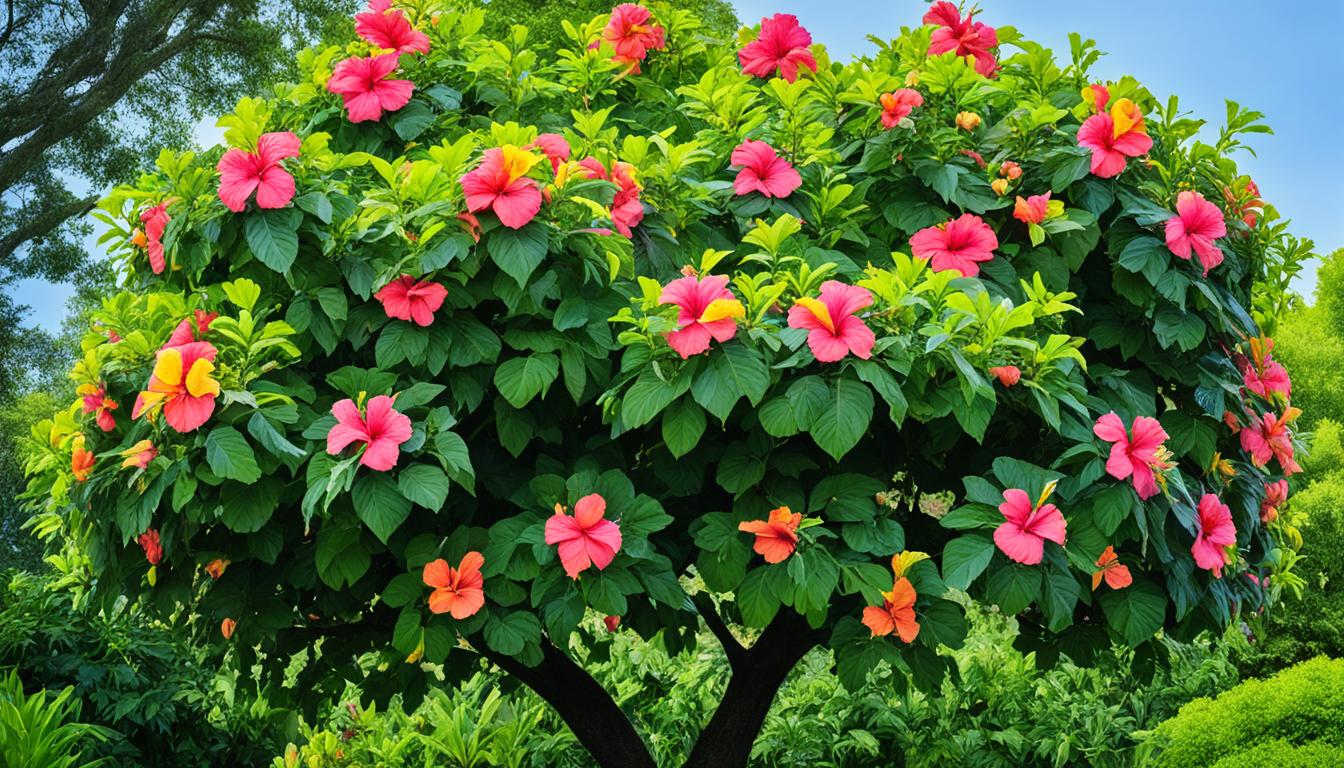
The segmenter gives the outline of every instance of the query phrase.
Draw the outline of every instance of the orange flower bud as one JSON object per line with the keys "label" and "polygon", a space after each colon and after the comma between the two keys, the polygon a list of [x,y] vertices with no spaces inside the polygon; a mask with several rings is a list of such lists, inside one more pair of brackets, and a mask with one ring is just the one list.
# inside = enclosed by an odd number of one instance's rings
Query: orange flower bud
{"label": "orange flower bud", "polygon": [[963,111],[958,113],[955,121],[958,128],[969,132],[975,130],[982,122],[981,118],[977,113]]}

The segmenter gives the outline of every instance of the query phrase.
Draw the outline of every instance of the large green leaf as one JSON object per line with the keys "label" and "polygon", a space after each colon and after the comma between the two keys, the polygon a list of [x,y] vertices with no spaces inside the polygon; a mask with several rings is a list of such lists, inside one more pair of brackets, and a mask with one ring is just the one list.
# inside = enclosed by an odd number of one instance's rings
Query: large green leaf
{"label": "large green leaf", "polygon": [[356,514],[380,540],[386,543],[389,537],[405,520],[411,512],[411,502],[403,496],[396,483],[384,473],[370,473],[356,480],[352,490],[352,497]]}
{"label": "large green leaf", "polygon": [[992,558],[995,548],[992,538],[987,534],[969,534],[949,541],[943,550],[942,573],[944,581],[949,587],[965,590],[985,570]]}
{"label": "large green leaf", "polygon": [[874,402],[872,391],[865,383],[843,376],[835,381],[824,406],[813,421],[809,431],[817,445],[838,461],[856,445],[867,429],[872,417]]}
{"label": "large green leaf", "polygon": [[494,231],[489,237],[487,244],[490,255],[499,268],[515,280],[523,288],[532,274],[545,258],[548,250],[548,240],[547,227],[541,222],[535,220],[518,230],[502,227]]}
{"label": "large green leaf", "polygon": [[494,376],[494,383],[499,392],[513,407],[521,409],[535,397],[544,394],[557,377],[559,372],[559,360],[553,353],[537,353],[524,357],[515,357],[498,366]]}
{"label": "large green leaf", "polygon": [[519,655],[528,644],[535,645],[540,639],[541,628],[538,619],[532,613],[521,611],[512,612],[492,612],[484,625],[484,635],[487,646],[498,653],[510,656]]}
{"label": "large green leaf", "polygon": [[1003,612],[1010,615],[1020,613],[1039,596],[1041,588],[1041,566],[1027,566],[1010,563],[991,571],[985,582],[986,599],[998,605]]}
{"label": "large green leaf", "polygon": [[259,210],[247,215],[244,224],[244,232],[249,248],[257,259],[276,272],[286,272],[292,265],[298,253],[298,240],[297,229],[302,220],[302,214],[296,207],[270,210]]}
{"label": "large green leaf", "polygon": [[696,446],[705,431],[706,421],[704,410],[691,400],[681,399],[670,404],[663,412],[661,431],[665,444],[673,457],[680,458]]}
{"label": "large green leaf", "polygon": [[205,445],[207,462],[211,470],[220,477],[235,480],[244,483],[253,483],[261,477],[261,471],[257,463],[253,450],[241,433],[231,426],[223,425],[214,428],[206,437]]}
{"label": "large green leaf", "polygon": [[438,511],[444,506],[450,489],[450,483],[448,477],[440,467],[428,464],[414,464],[400,471],[397,478],[397,485],[401,494],[407,499],[432,511]]}
{"label": "large green leaf", "polygon": [[1131,646],[1136,646],[1152,637],[1164,624],[1167,601],[1166,593],[1158,586],[1144,578],[1137,578],[1129,587],[1119,590],[1107,590],[1099,600],[1108,622],[1125,640]]}

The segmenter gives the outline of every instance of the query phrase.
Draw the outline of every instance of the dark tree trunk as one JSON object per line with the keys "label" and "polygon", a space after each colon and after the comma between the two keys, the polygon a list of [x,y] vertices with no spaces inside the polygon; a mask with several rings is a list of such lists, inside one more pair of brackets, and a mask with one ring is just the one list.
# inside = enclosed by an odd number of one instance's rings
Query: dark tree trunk
{"label": "dark tree trunk", "polygon": [[527,667],[515,659],[490,651],[483,642],[472,643],[489,660],[524,683],[552,706],[601,768],[656,768],[656,764],[643,741],[625,714],[602,686],[593,679],[584,669],[548,641],[542,640],[543,660],[537,667]]}
{"label": "dark tree trunk", "polygon": [[752,747],[777,692],[789,673],[807,652],[823,639],[823,633],[808,626],[803,618],[785,608],[770,624],[751,648],[742,649],[723,697],[711,720],[702,731],[684,768],[742,768],[746,766]]}

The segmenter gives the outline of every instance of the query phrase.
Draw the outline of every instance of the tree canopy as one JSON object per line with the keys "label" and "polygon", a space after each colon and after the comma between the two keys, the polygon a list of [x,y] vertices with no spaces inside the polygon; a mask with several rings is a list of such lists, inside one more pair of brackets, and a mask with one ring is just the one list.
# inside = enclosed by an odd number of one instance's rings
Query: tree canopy
{"label": "tree canopy", "polygon": [[1270,513],[1296,468],[1290,383],[1261,331],[1281,303],[1272,278],[1307,245],[1292,239],[1230,157],[1261,117],[1233,104],[1216,145],[1194,139],[1199,126],[1131,78],[1099,84],[1087,72],[1100,53],[1075,35],[1069,64],[1007,27],[991,28],[943,2],[864,60],[834,63],[792,16],[775,15],[739,38],[716,37],[691,13],[667,3],[627,4],[567,32],[566,46],[533,50],[524,34],[486,35],[486,10],[441,2],[373,3],[355,19],[356,40],[300,53],[297,80],[224,116],[225,148],[159,154],[156,171],[114,191],[97,209],[127,288],[96,310],[75,373],[82,399],[35,427],[27,464],[40,532],[87,557],[90,589],[109,605],[126,594],[204,637],[241,669],[259,669],[268,699],[312,708],[341,696],[352,679],[373,699],[409,698],[493,662],[547,699],[602,766],[653,765],[636,727],[582,665],[611,643],[584,614],[679,650],[693,643],[702,620],[724,647],[733,677],[687,764],[741,766],[780,682],[811,647],[832,648],[840,681],[854,688],[878,664],[900,669],[899,684],[935,687],[950,670],[938,648],[963,643],[966,599],[1018,616],[1023,648],[1084,663],[1113,641],[1134,646],[1145,663],[1163,663],[1153,636],[1193,637],[1265,602],[1288,538]]}

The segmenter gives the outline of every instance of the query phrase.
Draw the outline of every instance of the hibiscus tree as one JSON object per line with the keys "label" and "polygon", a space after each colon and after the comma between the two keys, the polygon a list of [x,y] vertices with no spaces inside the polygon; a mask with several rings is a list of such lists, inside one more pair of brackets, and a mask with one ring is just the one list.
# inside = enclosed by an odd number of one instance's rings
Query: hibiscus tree
{"label": "hibiscus tree", "polygon": [[[768,17],[760,36],[711,41],[688,11],[627,3],[580,29],[575,51],[520,52],[479,32],[479,14],[378,0],[361,12],[343,52],[302,56],[298,84],[221,119],[230,150],[174,156],[103,203],[127,288],[98,310],[75,376],[82,400],[36,430],[31,493],[44,501],[39,531],[71,531],[94,599],[129,598],[200,633],[275,705],[310,711],[331,704],[351,679],[379,705],[395,694],[408,705],[492,663],[548,700],[601,767],[655,764],[635,722],[586,669],[617,633],[633,633],[675,652],[722,653],[723,700],[680,760],[695,766],[742,766],[781,682],[815,648],[851,690],[883,667],[901,683],[936,691],[966,633],[966,599],[1012,614],[1042,666],[1066,653],[1080,665],[1113,642],[1155,651],[1154,639],[1221,630],[1261,594],[1297,540],[1285,527],[1297,416],[1290,380],[1249,310],[1253,288],[1284,227],[1259,227],[1256,237],[1220,235],[1225,220],[1241,226],[1222,189],[1244,189],[1233,160],[1190,145],[1133,79],[1100,84],[1083,69],[1000,55],[995,23],[940,2],[887,53],[849,64],[833,61],[789,16]],[[954,126],[971,93],[978,127]]]}

